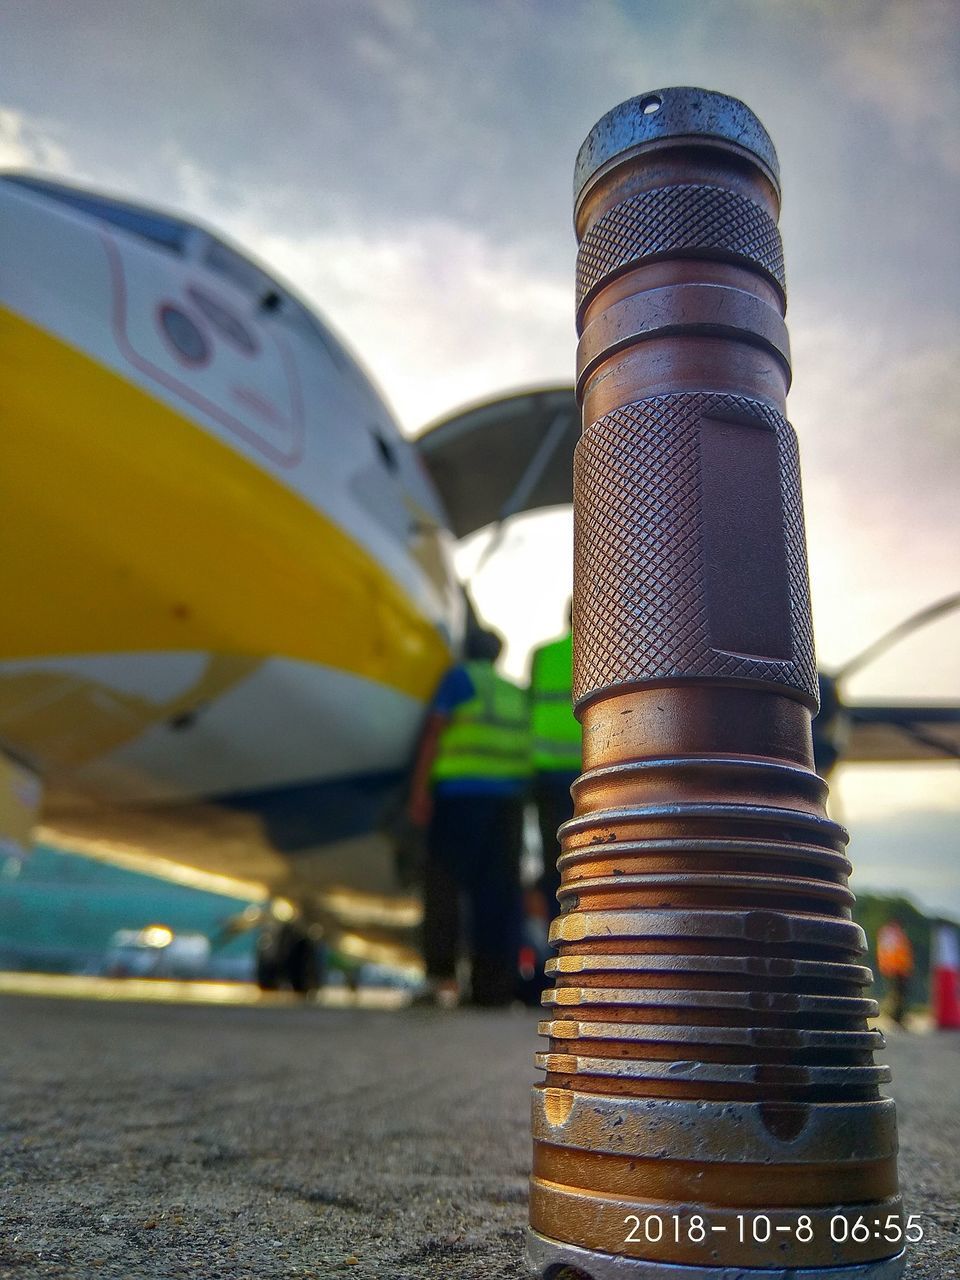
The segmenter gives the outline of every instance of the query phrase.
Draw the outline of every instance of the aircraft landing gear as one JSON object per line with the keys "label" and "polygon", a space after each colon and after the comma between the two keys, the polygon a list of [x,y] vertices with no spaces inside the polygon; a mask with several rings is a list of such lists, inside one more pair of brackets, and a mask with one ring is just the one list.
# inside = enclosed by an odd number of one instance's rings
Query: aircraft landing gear
{"label": "aircraft landing gear", "polygon": [[323,944],[310,936],[310,932],[298,921],[287,921],[262,927],[258,936],[256,950],[256,979],[258,987],[264,991],[290,990],[302,996],[312,995],[323,985],[325,974],[325,960]]}

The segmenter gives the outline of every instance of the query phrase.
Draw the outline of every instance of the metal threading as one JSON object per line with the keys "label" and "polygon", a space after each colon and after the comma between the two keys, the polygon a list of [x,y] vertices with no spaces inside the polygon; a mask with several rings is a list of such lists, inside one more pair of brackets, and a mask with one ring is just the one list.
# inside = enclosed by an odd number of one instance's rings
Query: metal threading
{"label": "metal threading", "polygon": [[813,771],[810,726],[817,699],[796,440],[784,416],[789,367],[776,154],[762,126],[741,102],[694,89],[665,89],[633,99],[604,117],[581,151],[577,173],[579,381],[584,427],[575,467],[574,687],[584,746],[584,771],[573,787],[575,816],[561,828],[561,914],[553,925],[539,1067],[546,1077],[534,1092],[529,1264],[541,1280],[744,1276],[892,1280],[902,1271],[894,1105],[879,1092],[890,1072],[873,1060],[884,1039],[867,1024],[876,1014],[862,931],[851,918],[847,833],[825,813],[827,786]]}

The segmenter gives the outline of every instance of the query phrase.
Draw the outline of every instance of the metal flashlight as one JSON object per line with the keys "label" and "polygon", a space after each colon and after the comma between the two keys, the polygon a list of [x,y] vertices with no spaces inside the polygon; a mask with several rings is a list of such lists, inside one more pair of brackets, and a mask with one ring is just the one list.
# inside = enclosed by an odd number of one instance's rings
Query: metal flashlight
{"label": "metal flashlight", "polygon": [[783,413],[790,380],[777,154],[764,128],[743,103],[716,92],[673,87],[631,99],[601,118],[580,150],[576,171],[578,383],[584,425],[575,465],[574,697],[583,732],[583,772],[574,786],[575,816],[561,828],[561,915],[553,926],[546,1050],[537,1057],[546,1079],[534,1092],[529,1264],[543,1280],[640,1276],[655,1280],[741,1279],[888,1280],[901,1274],[903,1229],[897,1182],[895,1105],[879,1093],[890,1072],[872,1060],[883,1039],[866,1021],[875,1015],[862,930],[852,921],[845,831],[825,814],[826,784],[814,773],[810,729],[817,692],[796,439]]}

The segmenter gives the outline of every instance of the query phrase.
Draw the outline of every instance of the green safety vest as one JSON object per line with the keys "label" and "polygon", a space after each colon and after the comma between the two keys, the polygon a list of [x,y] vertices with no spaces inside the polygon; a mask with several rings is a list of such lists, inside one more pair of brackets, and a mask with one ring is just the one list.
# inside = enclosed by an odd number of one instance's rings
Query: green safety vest
{"label": "green safety vest", "polygon": [[532,759],[535,772],[575,772],[581,769],[581,728],[572,711],[572,636],[568,633],[565,637],[541,647],[534,653],[531,678],[532,730]]}
{"label": "green safety vest", "polygon": [[474,696],[454,709],[449,722],[441,732],[431,775],[432,782],[461,778],[524,779],[530,775],[528,705],[525,691],[498,675],[490,662],[470,661],[464,665],[475,690]]}

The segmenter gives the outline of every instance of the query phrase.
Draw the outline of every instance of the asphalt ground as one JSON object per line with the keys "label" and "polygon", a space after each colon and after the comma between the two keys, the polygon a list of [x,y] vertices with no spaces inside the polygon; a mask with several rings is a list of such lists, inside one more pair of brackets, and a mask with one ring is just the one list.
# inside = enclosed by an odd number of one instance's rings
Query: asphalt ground
{"label": "asphalt ground", "polygon": [[[336,1009],[282,1004],[249,1007],[4,997],[0,1003],[0,1276],[139,1280],[316,1278],[344,1275],[382,1280],[504,1280],[521,1276],[529,1156],[528,1103],[536,1020],[533,1014]],[[960,1278],[960,1035],[893,1036],[884,1058],[894,1067],[901,1133],[901,1175],[908,1211],[921,1214],[926,1239],[912,1251],[908,1280]]]}

